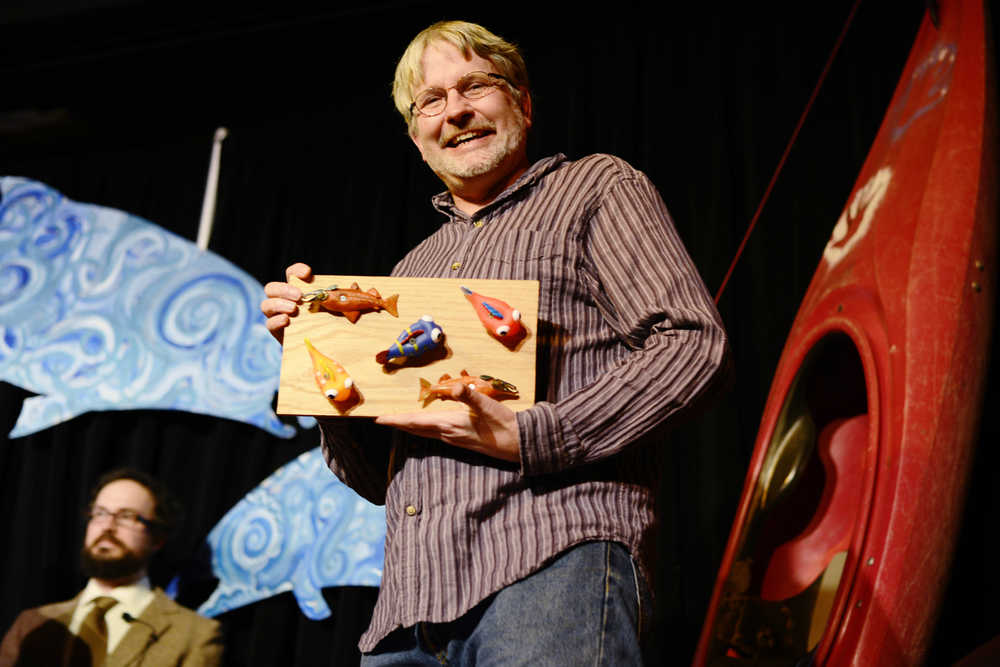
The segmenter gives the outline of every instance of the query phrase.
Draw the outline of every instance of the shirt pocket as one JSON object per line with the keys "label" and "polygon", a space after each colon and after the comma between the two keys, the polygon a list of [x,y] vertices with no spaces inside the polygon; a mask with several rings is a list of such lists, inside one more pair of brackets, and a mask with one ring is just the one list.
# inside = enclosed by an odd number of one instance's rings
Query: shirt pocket
{"label": "shirt pocket", "polygon": [[582,286],[576,280],[578,269],[578,249],[573,239],[547,231],[507,228],[483,236],[480,256],[484,264],[478,268],[484,277],[517,280],[538,280],[540,284],[539,301],[539,318],[549,320],[553,309],[560,302],[572,297]]}

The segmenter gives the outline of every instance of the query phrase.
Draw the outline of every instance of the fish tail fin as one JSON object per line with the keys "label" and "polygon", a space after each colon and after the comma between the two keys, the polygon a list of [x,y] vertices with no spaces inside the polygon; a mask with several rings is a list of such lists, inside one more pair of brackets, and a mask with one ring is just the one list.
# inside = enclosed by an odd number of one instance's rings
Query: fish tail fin
{"label": "fish tail fin", "polygon": [[473,291],[468,288],[464,286],[460,286],[460,290],[462,291],[464,295],[469,296],[473,295],[474,293]]}
{"label": "fish tail fin", "polygon": [[68,420],[83,412],[79,408],[70,406],[65,396],[42,394],[24,399],[16,422],[9,434],[9,438],[16,438],[32,434]]}
{"label": "fish tail fin", "polygon": [[388,360],[388,350],[384,350],[377,353],[375,358],[377,363],[384,365]]}
{"label": "fish tail fin", "polygon": [[398,317],[397,300],[398,302],[398,294],[395,294],[384,300],[384,306],[387,311],[394,317]]}
{"label": "fish tail fin", "polygon": [[308,338],[304,338],[304,342],[314,367],[315,368],[322,364],[325,357],[314,346]]}

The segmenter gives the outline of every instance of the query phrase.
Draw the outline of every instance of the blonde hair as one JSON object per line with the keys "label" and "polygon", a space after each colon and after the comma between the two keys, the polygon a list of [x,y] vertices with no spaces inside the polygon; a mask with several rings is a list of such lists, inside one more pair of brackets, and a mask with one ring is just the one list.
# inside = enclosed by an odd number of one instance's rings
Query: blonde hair
{"label": "blonde hair", "polygon": [[514,95],[520,100],[522,88],[529,89],[527,70],[523,59],[517,47],[479,25],[463,21],[443,21],[434,24],[423,30],[413,39],[404,52],[396,67],[392,91],[395,106],[408,125],[412,125],[413,117],[410,108],[418,85],[423,81],[422,59],[425,50],[431,43],[443,41],[452,45],[469,58],[472,53],[491,62],[499,73],[515,84]]}

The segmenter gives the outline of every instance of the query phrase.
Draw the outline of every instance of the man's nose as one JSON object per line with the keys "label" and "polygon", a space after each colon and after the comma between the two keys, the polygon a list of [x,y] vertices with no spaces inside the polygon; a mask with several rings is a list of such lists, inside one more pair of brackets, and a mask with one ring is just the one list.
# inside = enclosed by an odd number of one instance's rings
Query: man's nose
{"label": "man's nose", "polygon": [[444,112],[446,121],[454,124],[463,122],[475,112],[469,100],[463,96],[455,89],[449,89],[447,95],[446,106]]}

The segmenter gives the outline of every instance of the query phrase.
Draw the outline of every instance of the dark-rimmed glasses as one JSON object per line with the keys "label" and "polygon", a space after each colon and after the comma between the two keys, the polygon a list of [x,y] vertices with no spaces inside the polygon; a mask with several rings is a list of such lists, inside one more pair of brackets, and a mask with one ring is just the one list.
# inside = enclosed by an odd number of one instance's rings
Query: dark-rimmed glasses
{"label": "dark-rimmed glasses", "polygon": [[133,510],[127,509],[121,509],[115,512],[109,510],[100,506],[95,506],[86,511],[84,515],[88,522],[96,522],[110,520],[113,524],[134,530],[147,529],[151,529],[158,524],[153,520],[145,518]]}
{"label": "dark-rimmed glasses", "polygon": [[506,83],[514,87],[514,83],[500,74],[477,71],[472,71],[461,77],[455,85],[447,89],[437,88],[428,88],[417,94],[410,106],[411,115],[415,112],[426,117],[431,117],[441,114],[447,106],[448,91],[454,89],[463,97],[470,100],[479,99],[489,95],[496,91],[498,87]]}

